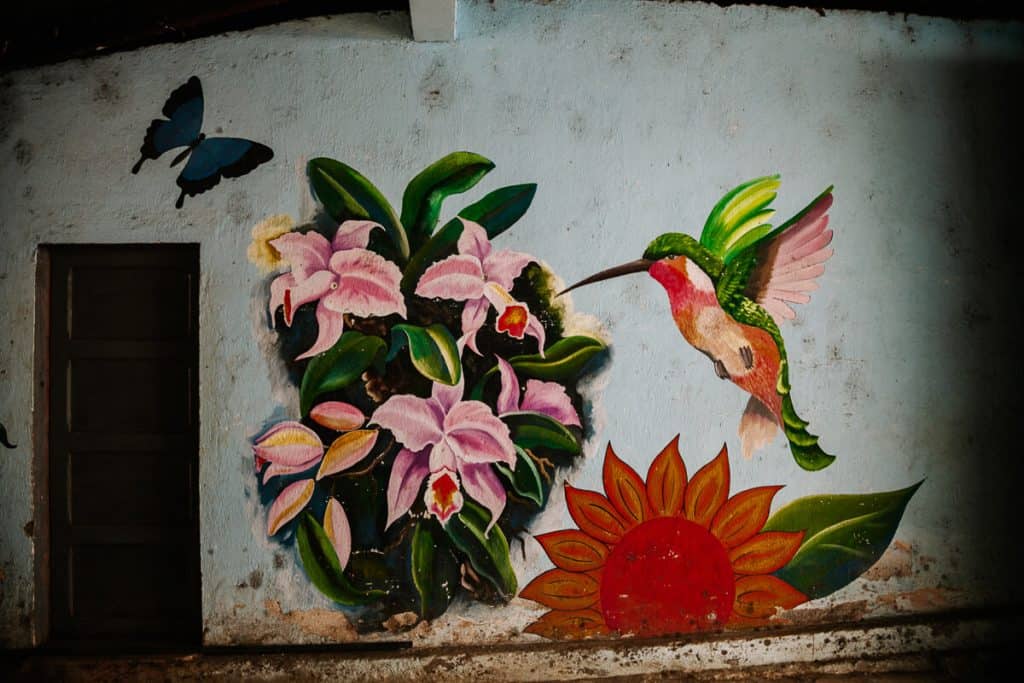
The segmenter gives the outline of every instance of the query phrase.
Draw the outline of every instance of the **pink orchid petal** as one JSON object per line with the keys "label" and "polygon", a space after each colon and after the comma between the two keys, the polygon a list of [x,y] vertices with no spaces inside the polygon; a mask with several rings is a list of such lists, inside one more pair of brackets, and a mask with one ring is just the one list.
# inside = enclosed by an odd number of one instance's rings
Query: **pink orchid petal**
{"label": "pink orchid petal", "polygon": [[546,335],[545,330],[538,318],[529,312],[525,333],[535,338],[538,343],[538,351],[541,358],[545,357],[545,341]]}
{"label": "pink orchid petal", "polygon": [[420,487],[429,473],[427,463],[428,459],[425,452],[414,452],[403,448],[397,455],[393,464],[389,481],[387,495],[388,516],[385,528],[390,527],[392,523],[405,514],[410,508],[418,495]]}
{"label": "pink orchid petal", "polygon": [[507,250],[501,250],[491,254],[483,262],[483,268],[486,280],[497,283],[507,290],[512,289],[514,281],[521,273],[527,264],[536,261],[535,257],[524,253]]}
{"label": "pink orchid petal", "polygon": [[314,479],[306,479],[297,481],[285,487],[272,504],[268,513],[268,536],[273,536],[286,524],[296,516],[309,502],[312,497],[315,487]]}
{"label": "pink orchid petal", "polygon": [[[272,321],[278,308],[284,304],[286,291],[295,287],[297,283],[294,276],[290,273],[286,273],[277,277],[271,282],[270,291],[271,293],[269,305],[269,310]],[[290,325],[290,320],[285,322]]]}
{"label": "pink orchid petal", "polygon": [[581,426],[578,414],[564,388],[556,382],[547,382],[531,379],[527,383],[520,410],[540,413],[551,417],[564,425]]}
{"label": "pink orchid petal", "polygon": [[485,298],[480,298],[467,300],[461,315],[462,337],[456,342],[460,350],[465,347],[469,347],[476,355],[483,355],[476,346],[476,334],[485,323],[490,307],[489,301]]}
{"label": "pink orchid petal", "polygon": [[292,274],[300,281],[304,280],[317,271],[326,270],[332,253],[331,246],[327,239],[315,231],[304,233],[289,232],[269,242],[271,246],[279,252],[284,260],[290,265]]}
{"label": "pink orchid petal", "polygon": [[317,480],[330,475],[345,471],[364,459],[373,449],[377,441],[378,431],[377,429],[351,431],[341,435],[334,441],[323,457],[320,468],[315,476]]}
{"label": "pink orchid petal", "polygon": [[499,316],[504,313],[507,307],[511,305],[522,305],[502,286],[494,282],[488,282],[483,289],[483,295],[495,309]]}
{"label": "pink orchid petal", "polygon": [[462,494],[459,489],[458,477],[454,470],[443,469],[433,473],[428,481],[424,499],[428,512],[436,517],[443,526],[451,517],[462,509],[464,501]]}
{"label": "pink orchid petal", "polygon": [[303,353],[297,356],[295,360],[300,360],[317,355],[331,348],[342,335],[344,328],[344,321],[343,314],[327,308],[324,301],[319,301],[316,310],[316,316],[318,327],[318,336],[312,347]]}
{"label": "pink orchid petal", "polygon": [[339,401],[328,401],[315,405],[310,412],[309,417],[319,424],[332,430],[341,432],[356,429],[363,425],[366,419],[363,413],[356,407],[348,403]]}
{"label": "pink orchid petal", "polygon": [[330,258],[330,268],[338,276],[337,287],[325,297],[325,305],[333,311],[351,313],[360,317],[388,315],[394,313],[406,315],[405,301],[400,290],[401,272],[395,264],[372,252],[362,249],[352,249],[345,251],[337,252]]}
{"label": "pink orchid petal", "polygon": [[[289,327],[292,323],[294,313],[300,306],[319,299],[331,291],[335,285],[337,278],[331,271],[323,270],[314,273],[304,280],[297,280],[295,285],[283,290],[282,303],[285,322]],[[272,299],[277,294],[272,288]]]}
{"label": "pink orchid petal", "polygon": [[253,446],[254,455],[261,460],[290,467],[303,466],[308,467],[323,455],[324,448],[317,434],[312,430],[296,421],[284,421],[276,424],[255,440]]}
{"label": "pink orchid petal", "polygon": [[447,440],[443,440],[436,444],[430,452],[429,459],[429,468],[431,472],[436,472],[442,469],[456,470],[458,465],[458,457]]}
{"label": "pink orchid petal", "polygon": [[431,398],[435,400],[443,413],[446,414],[462,399],[464,391],[464,377],[460,377],[460,381],[454,385],[448,385],[441,383],[435,382],[432,387]]}
{"label": "pink orchid petal", "polygon": [[484,533],[485,537],[496,523],[505,507],[507,498],[505,489],[491,465],[487,464],[464,464],[459,471],[464,489],[469,496],[489,510],[491,514],[491,519]]}
{"label": "pink orchid petal", "polygon": [[434,399],[426,399],[404,394],[397,394],[392,396],[374,412],[369,421],[391,431],[395,438],[408,449],[420,451],[441,441],[443,437],[444,414]]}
{"label": "pink orchid petal", "polygon": [[482,262],[491,254],[491,245],[485,229],[478,223],[461,218],[459,218],[463,225],[463,229],[457,243],[458,253],[474,257]]}
{"label": "pink orchid petal", "polygon": [[515,464],[515,450],[510,437],[509,428],[497,417],[491,411],[490,407],[480,401],[461,401],[445,416],[445,440],[451,447],[460,462],[475,463],[505,462],[511,466]]}
{"label": "pink orchid petal", "polygon": [[316,458],[307,463],[295,466],[290,466],[277,463],[271,463],[263,472],[262,482],[264,486],[273,478],[279,476],[285,476],[300,473],[313,467],[319,462],[319,458]]}
{"label": "pink orchid petal", "polygon": [[377,228],[384,229],[381,224],[366,220],[349,220],[341,223],[332,241],[332,247],[334,251],[340,251],[359,248],[365,249],[369,242],[370,233]]}
{"label": "pink orchid petal", "polygon": [[431,265],[422,275],[414,292],[419,296],[429,298],[440,298],[460,301],[480,298],[483,294],[483,289],[485,282],[480,260],[471,255],[453,255]]}
{"label": "pink orchid petal", "polygon": [[345,569],[350,558],[352,546],[351,530],[348,518],[343,508],[337,499],[331,498],[326,507],[323,522],[323,526],[337,556],[341,569]]}
{"label": "pink orchid petal", "polygon": [[496,411],[500,415],[519,410],[520,388],[520,384],[516,375],[511,365],[504,359],[499,356],[496,356],[498,363],[501,382],[501,388],[497,400]]}

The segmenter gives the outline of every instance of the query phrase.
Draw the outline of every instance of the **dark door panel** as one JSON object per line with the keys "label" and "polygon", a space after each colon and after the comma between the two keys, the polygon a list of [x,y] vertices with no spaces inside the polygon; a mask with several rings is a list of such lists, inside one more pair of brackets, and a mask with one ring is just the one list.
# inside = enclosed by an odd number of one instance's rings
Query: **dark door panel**
{"label": "dark door panel", "polygon": [[198,247],[194,245],[51,247],[50,340],[51,631],[56,643],[198,645],[201,630],[198,531],[198,328]]}

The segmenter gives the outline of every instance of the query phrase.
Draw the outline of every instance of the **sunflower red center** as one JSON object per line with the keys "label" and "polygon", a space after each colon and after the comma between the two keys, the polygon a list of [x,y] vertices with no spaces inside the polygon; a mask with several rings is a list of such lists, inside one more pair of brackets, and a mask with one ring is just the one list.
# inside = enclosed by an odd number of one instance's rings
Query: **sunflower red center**
{"label": "sunflower red center", "polygon": [[607,560],[601,580],[601,607],[607,626],[621,632],[649,636],[665,635],[708,629],[724,625],[732,612],[735,589],[734,575],[726,550],[714,536],[699,525],[679,517],[661,517],[644,522],[627,533],[613,549]]}
{"label": "sunflower red center", "polygon": [[522,338],[525,333],[525,329],[528,322],[528,314],[525,307],[518,305],[511,305],[506,308],[497,321],[496,327],[499,332],[506,332],[516,338]]}

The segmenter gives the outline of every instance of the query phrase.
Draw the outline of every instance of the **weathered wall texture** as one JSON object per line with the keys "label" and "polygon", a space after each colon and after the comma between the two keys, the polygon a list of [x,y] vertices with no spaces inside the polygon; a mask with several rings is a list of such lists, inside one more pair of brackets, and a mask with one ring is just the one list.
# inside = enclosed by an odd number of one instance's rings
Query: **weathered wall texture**
{"label": "weathered wall texture", "polygon": [[[813,301],[786,330],[797,402],[837,462],[819,473],[798,470],[780,437],[749,461],[740,459],[735,427],[746,397],[714,376],[706,359],[680,340],[657,283],[639,276],[574,293],[575,309],[597,316],[613,344],[611,361],[592,389],[599,423],[587,444],[588,464],[569,476],[577,487],[600,488],[600,454],[608,440],[640,472],[676,432],[689,467],[696,469],[728,442],[733,452],[732,489],[786,483],[775,505],[806,495],[893,490],[926,479],[907,510],[888,555],[864,577],[836,594],[796,610],[807,622],[1007,604],[1021,599],[1020,581],[1009,581],[1018,465],[1010,455],[1017,402],[1007,400],[1019,351],[999,333],[1016,318],[1008,290],[1009,174],[1020,144],[1004,97],[1022,71],[1022,27],[884,15],[648,2],[460,2],[460,39],[454,44],[416,44],[409,39],[406,15],[358,15],[312,20],[9,74],[0,101],[0,415],[18,449],[0,451],[0,640],[16,647],[30,644],[33,618],[33,456],[35,271],[38,245],[48,243],[201,242],[201,518],[205,639],[208,644],[342,641],[356,636],[344,617],[306,581],[293,550],[267,539],[248,445],[271,415],[284,420],[296,398],[277,391],[261,310],[266,284],[245,257],[251,225],[273,212],[307,218],[313,211],[302,169],[311,156],[341,158],[369,176],[393,199],[422,166],[457,148],[493,158],[501,182],[538,182],[538,195],[525,219],[498,243],[537,254],[567,281],[639,255],[653,236],[671,229],[696,233],[720,193],[744,179],[781,171],[780,215],[795,212],[829,183],[835,184],[833,257]],[[171,89],[195,73],[206,90],[206,131],[243,135],[273,146],[275,159],[240,180],[229,181],[173,210],[175,173],[158,162],[130,175],[146,127]],[[444,618],[399,636],[423,645],[536,639],[519,633],[539,613],[536,604],[517,598],[507,608],[455,605]],[[548,564],[538,544],[529,540],[512,554],[521,586]],[[535,526],[536,533],[571,526],[559,491]]]}

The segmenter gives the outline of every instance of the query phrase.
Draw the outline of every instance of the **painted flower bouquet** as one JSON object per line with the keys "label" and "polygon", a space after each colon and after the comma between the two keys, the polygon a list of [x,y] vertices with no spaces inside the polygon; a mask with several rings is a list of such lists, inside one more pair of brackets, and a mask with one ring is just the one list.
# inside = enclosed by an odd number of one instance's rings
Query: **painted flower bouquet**
{"label": "painted flower bouquet", "polygon": [[268,313],[288,375],[298,392],[299,415],[265,427],[252,442],[261,499],[268,506],[267,533],[285,543],[295,542],[306,575],[323,594],[342,605],[361,606],[359,626],[374,628],[391,615],[412,610],[429,619],[443,613],[458,594],[493,603],[506,601],[516,594],[517,580],[510,563],[509,543],[545,504],[557,470],[578,458],[586,421],[577,383],[605,344],[592,336],[566,336],[562,309],[553,304],[552,276],[535,257],[491,244],[526,213],[537,186],[515,185],[494,190],[437,229],[444,198],[471,189],[495,166],[477,153],[455,152],[430,165],[408,183],[399,216],[369,180],[348,165],[324,157],[310,160],[307,170],[313,195],[323,208],[316,221],[296,227],[288,217],[272,217],[254,228],[250,260],[278,273],[269,283]]}

